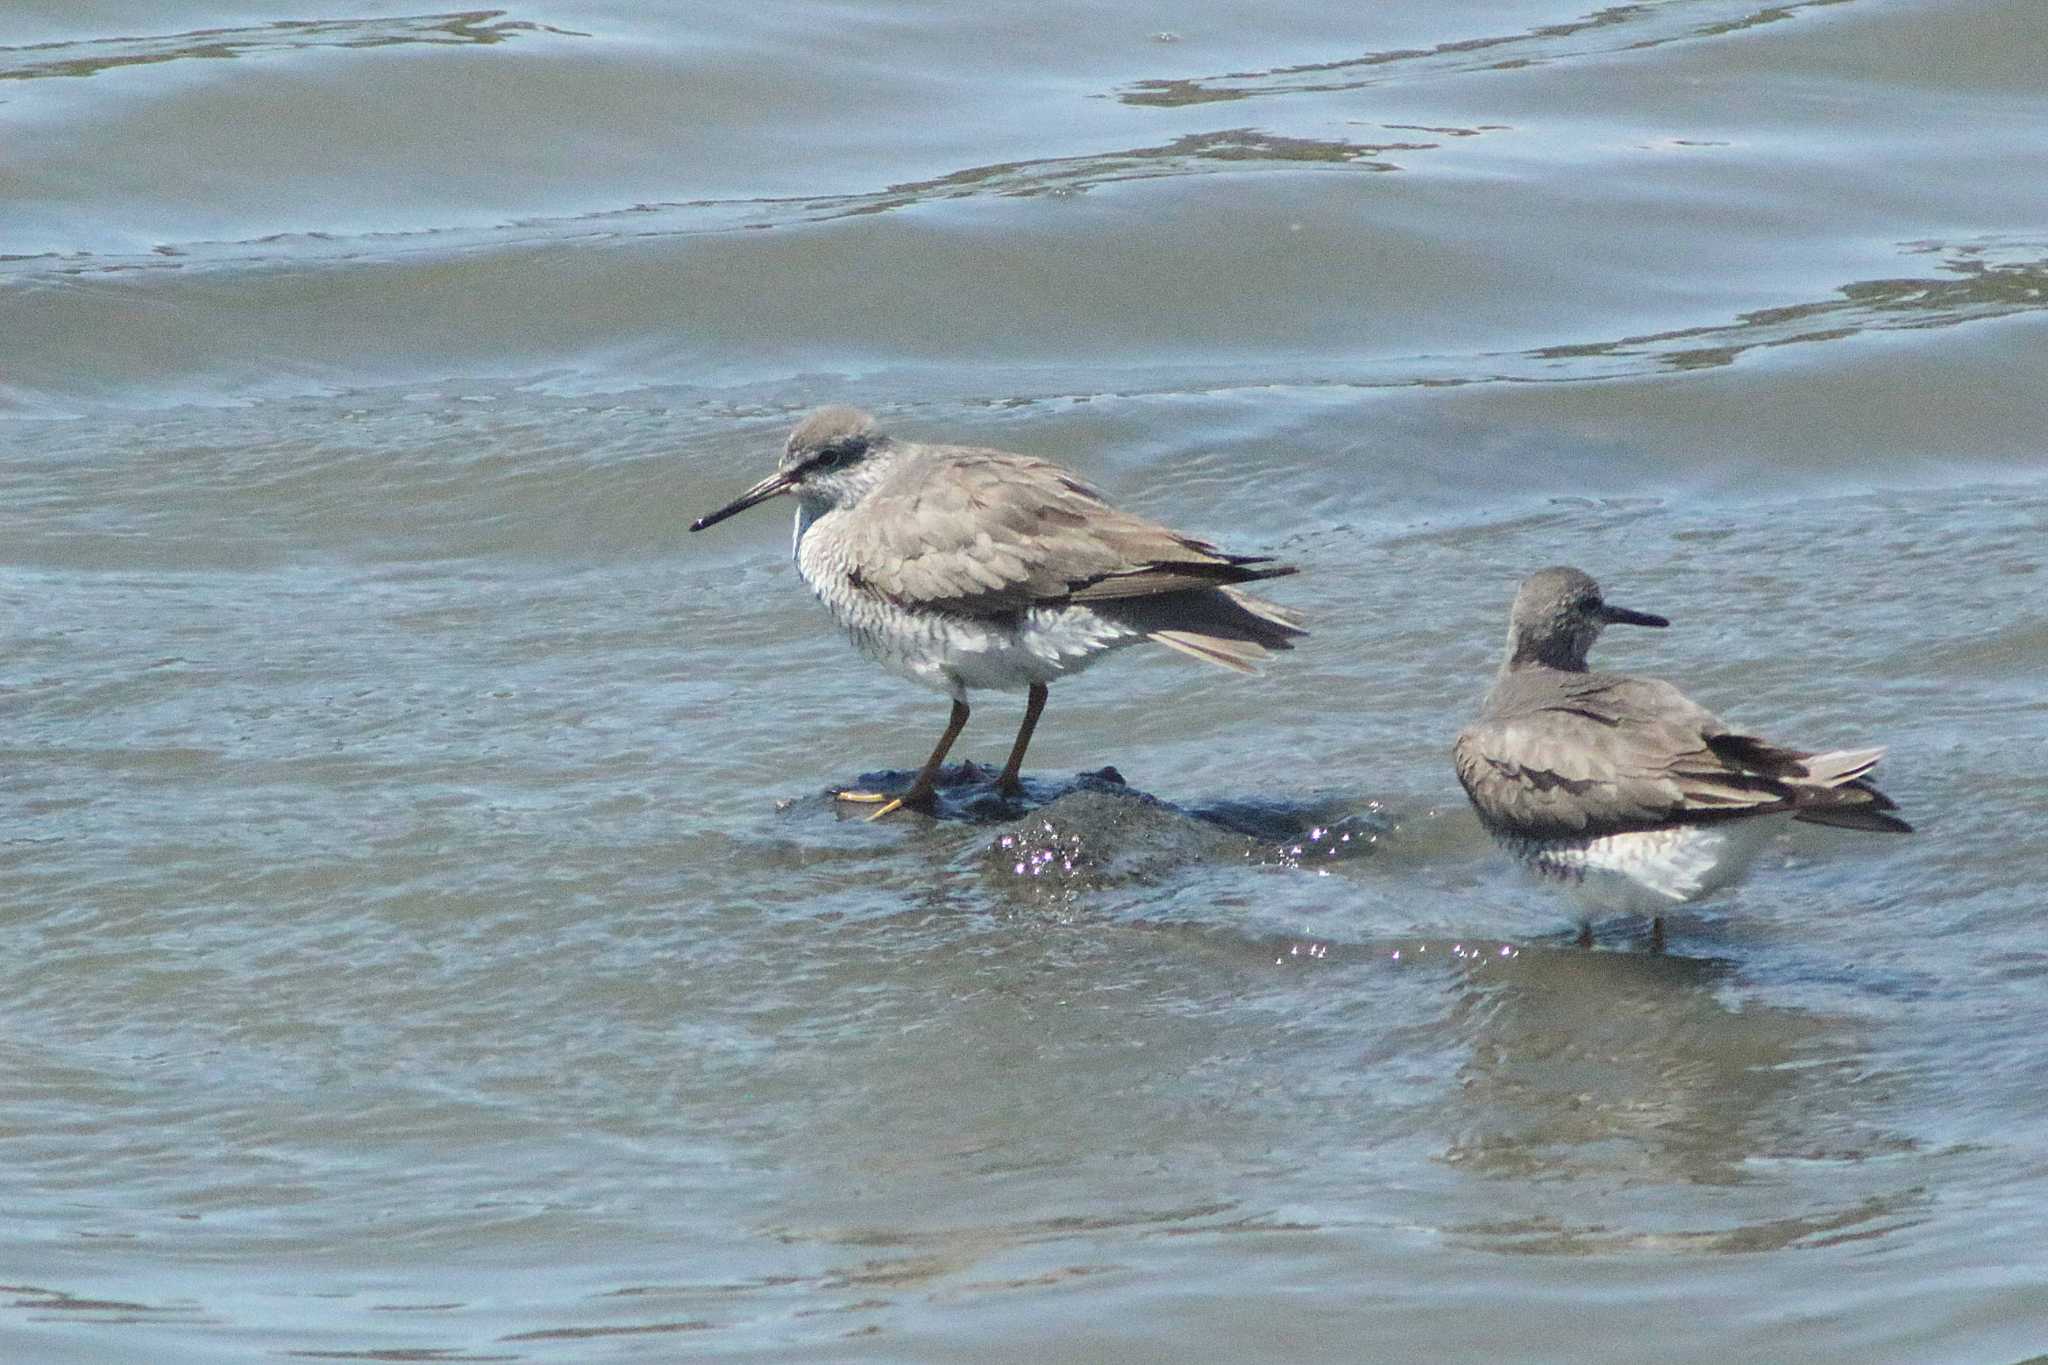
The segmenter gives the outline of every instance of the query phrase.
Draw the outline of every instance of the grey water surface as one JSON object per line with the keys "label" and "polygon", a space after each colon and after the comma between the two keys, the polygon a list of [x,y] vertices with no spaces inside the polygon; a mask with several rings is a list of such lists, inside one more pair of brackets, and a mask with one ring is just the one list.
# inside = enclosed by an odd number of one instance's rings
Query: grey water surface
{"label": "grey water surface", "polygon": [[[2035,0],[1007,4],[545,1],[442,14],[394,3],[10,0],[0,14],[0,1350],[5,1361],[1118,1360],[2027,1361],[2048,1344],[2048,12]],[[999,444],[1067,462],[1132,508],[1305,571],[1271,587],[1316,633],[1256,680],[1132,651],[1055,690],[1029,766],[1039,806],[963,819],[843,819],[823,790],[923,758],[946,706],[858,660],[793,575],[782,509],[683,532],[763,472],[798,414],[857,401],[905,436]],[[1675,626],[1604,641],[1605,664],[1672,677],[1730,719],[1791,743],[1891,746],[1880,780],[1920,831],[1907,839],[1799,829],[1739,888],[1675,917],[1661,957],[1624,921],[1578,951],[1570,906],[1510,873],[1462,804],[1446,749],[1487,683],[1517,579],[1566,560]],[[1022,698],[981,696],[960,754],[1000,762]]]}

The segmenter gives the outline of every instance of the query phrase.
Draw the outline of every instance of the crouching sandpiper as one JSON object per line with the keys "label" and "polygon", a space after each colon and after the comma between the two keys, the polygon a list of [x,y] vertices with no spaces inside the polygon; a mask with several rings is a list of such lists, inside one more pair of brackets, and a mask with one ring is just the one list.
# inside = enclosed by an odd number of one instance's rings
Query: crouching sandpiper
{"label": "crouching sandpiper", "polygon": [[[1511,609],[1507,655],[1476,721],[1460,733],[1453,748],[1456,771],[1482,823],[1520,862],[1540,875],[1570,884],[1590,907],[1652,915],[1652,942],[1662,942],[1661,910],[1706,894],[1739,878],[1772,832],[1789,819],[1870,832],[1911,832],[1891,801],[1866,778],[1885,752],[1881,747],[1813,753],[1791,749],[1736,731],[1663,680],[1588,671],[1587,654],[1605,625],[1668,626],[1665,618],[1610,605],[1593,578],[1574,568],[1554,566],[1525,579]],[[1579,942],[1592,942],[1587,920]]]}

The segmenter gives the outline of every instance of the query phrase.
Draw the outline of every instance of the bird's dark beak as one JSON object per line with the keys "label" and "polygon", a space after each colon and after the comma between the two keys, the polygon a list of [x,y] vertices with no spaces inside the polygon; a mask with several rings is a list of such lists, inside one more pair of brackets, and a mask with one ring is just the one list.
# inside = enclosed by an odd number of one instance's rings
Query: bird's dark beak
{"label": "bird's dark beak", "polygon": [[1667,627],[1671,624],[1667,618],[1653,614],[1639,612],[1611,605],[1603,604],[1595,614],[1605,624],[1620,624],[1661,628]]}
{"label": "bird's dark beak", "polygon": [[693,532],[704,530],[774,496],[790,492],[797,481],[795,473],[790,471],[779,471],[750,488],[729,504],[692,522],[688,529]]}

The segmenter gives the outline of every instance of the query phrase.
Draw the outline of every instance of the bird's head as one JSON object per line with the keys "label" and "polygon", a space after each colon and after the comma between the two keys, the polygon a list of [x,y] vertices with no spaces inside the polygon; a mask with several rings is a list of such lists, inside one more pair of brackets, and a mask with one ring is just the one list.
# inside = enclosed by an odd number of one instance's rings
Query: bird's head
{"label": "bird's head", "polygon": [[1621,624],[1663,628],[1670,624],[1666,618],[1609,604],[1595,579],[1575,568],[1561,566],[1543,569],[1529,576],[1520,586],[1510,613],[1508,668],[1534,663],[1573,672],[1586,671],[1589,650],[1606,625]]}
{"label": "bird's head", "polygon": [[774,472],[725,506],[692,522],[690,531],[700,531],[780,494],[793,494],[820,511],[854,501],[867,489],[878,472],[871,457],[887,448],[890,440],[878,431],[870,414],[848,406],[829,406],[811,413],[793,429]]}

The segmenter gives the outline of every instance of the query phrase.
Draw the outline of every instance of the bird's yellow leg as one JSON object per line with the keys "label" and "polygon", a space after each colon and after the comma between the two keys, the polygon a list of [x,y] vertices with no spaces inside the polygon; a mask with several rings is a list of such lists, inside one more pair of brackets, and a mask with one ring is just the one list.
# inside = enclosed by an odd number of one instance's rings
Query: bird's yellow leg
{"label": "bird's yellow leg", "polygon": [[883,800],[881,807],[866,818],[872,822],[904,808],[929,811],[935,803],[936,778],[947,754],[968,720],[969,708],[965,702],[957,700],[953,702],[949,722],[932,754],[907,791],[891,800],[872,793],[838,794],[839,799],[859,801]]}

